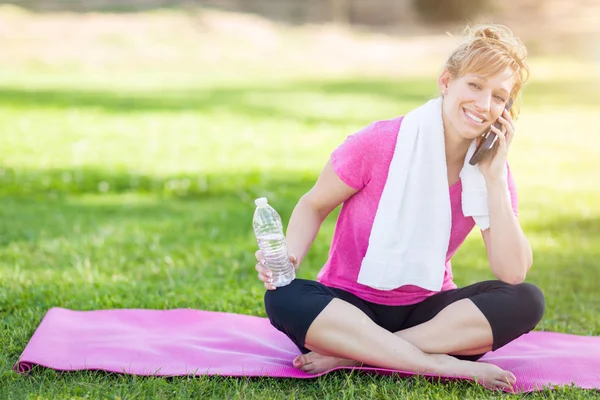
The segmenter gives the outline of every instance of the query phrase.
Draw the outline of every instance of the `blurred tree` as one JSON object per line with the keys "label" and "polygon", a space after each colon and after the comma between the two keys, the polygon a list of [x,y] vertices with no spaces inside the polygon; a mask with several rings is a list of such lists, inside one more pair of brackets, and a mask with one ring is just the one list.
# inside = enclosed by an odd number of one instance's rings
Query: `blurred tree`
{"label": "blurred tree", "polygon": [[350,0],[331,0],[331,7],[332,17],[334,22],[340,24],[348,24],[350,21]]}
{"label": "blurred tree", "polygon": [[463,21],[474,17],[488,6],[488,0],[412,0],[414,8],[421,19],[427,22],[448,22]]}

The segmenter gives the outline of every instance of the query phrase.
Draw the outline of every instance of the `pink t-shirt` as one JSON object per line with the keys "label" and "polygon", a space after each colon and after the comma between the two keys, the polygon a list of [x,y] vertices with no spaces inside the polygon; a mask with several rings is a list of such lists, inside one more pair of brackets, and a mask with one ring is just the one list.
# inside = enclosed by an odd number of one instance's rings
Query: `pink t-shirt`
{"label": "pink t-shirt", "polygon": [[[363,258],[366,253],[370,234],[380,198],[386,182],[389,167],[393,156],[402,116],[393,119],[375,122],[347,138],[331,155],[331,163],[336,173],[343,182],[359,191],[344,202],[337,221],[328,260],[318,275],[318,281],[328,286],[343,289],[365,300],[375,303],[389,305],[405,305],[417,303],[436,293],[413,285],[408,285],[389,291],[377,290],[356,282]],[[449,188],[449,193],[452,211],[452,225],[450,239],[446,257],[446,267],[442,290],[455,289],[450,260],[475,225],[473,218],[464,216],[462,212],[461,197],[461,184],[460,180]],[[515,185],[509,168],[508,173],[508,183],[513,210],[517,216],[517,197]]]}

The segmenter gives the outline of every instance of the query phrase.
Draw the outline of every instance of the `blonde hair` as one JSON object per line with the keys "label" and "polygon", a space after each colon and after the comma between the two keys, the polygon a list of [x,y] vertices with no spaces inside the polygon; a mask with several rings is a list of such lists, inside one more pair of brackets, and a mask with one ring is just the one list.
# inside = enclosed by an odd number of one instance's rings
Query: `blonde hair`
{"label": "blonde hair", "polygon": [[511,117],[516,118],[519,113],[520,93],[521,89],[528,79],[530,74],[529,67],[526,61],[527,49],[520,39],[516,37],[510,29],[503,25],[492,24],[488,25],[480,25],[473,27],[467,27],[465,31],[466,41],[457,48],[450,56],[444,66],[455,79],[469,73],[480,74],[486,76],[494,76],[509,68],[514,71],[515,81],[510,96],[515,103],[511,109]]}

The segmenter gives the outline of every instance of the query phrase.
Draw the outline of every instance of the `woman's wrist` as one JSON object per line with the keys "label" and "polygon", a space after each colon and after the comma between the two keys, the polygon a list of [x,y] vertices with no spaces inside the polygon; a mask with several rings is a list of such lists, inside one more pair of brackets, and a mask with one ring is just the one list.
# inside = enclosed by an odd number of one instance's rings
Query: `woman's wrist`
{"label": "woman's wrist", "polygon": [[505,189],[508,187],[507,182],[507,178],[505,174],[497,176],[484,176],[486,187],[488,191],[491,191],[501,189]]}

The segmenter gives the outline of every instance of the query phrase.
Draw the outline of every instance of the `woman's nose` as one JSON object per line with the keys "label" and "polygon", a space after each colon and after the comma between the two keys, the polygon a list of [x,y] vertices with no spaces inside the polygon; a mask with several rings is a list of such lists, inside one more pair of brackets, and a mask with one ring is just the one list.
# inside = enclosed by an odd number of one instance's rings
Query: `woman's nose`
{"label": "woman's nose", "polygon": [[490,110],[491,100],[491,95],[483,95],[476,99],[476,107],[479,111],[486,112]]}

